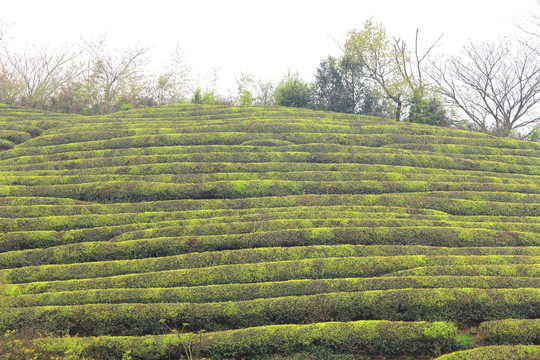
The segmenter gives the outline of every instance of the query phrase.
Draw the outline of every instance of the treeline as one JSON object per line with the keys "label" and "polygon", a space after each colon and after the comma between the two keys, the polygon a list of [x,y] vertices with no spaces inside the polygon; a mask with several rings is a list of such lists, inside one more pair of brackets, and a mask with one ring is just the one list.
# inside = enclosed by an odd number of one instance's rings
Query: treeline
{"label": "treeline", "polygon": [[236,77],[237,91],[224,96],[217,92],[218,70],[210,72],[208,84],[204,87],[194,81],[181,49],[177,46],[166,66],[156,73],[148,72],[150,47],[133,47],[121,52],[108,50],[105,37],[55,49],[34,46],[18,53],[4,37],[0,21],[0,102],[59,112],[95,115],[142,107],[180,103],[239,105],[278,105],[391,118],[397,120],[443,126],[454,126],[501,136],[510,136],[534,140],[540,139],[539,119],[536,115],[540,98],[540,46],[538,32],[540,25],[538,17],[532,16],[522,38],[502,38],[495,42],[471,43],[465,46],[462,55],[435,59],[432,53],[439,40],[435,41],[422,53],[418,30],[412,47],[400,38],[388,36],[384,26],[368,18],[359,29],[349,31],[339,56],[329,56],[321,61],[316,71],[313,83],[306,82],[298,74],[288,73],[277,84],[261,80],[245,72]]}

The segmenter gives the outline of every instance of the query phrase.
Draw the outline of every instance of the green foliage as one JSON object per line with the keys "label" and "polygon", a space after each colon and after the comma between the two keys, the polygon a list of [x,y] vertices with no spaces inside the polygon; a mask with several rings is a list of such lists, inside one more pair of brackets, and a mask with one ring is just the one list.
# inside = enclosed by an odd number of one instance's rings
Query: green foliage
{"label": "green foliage", "polygon": [[52,334],[28,329],[17,332],[9,331],[5,332],[0,339],[0,358],[4,360],[32,360],[36,359],[73,360],[83,360],[88,359],[81,354],[82,345],[83,341],[74,337],[65,336],[57,337]]}
{"label": "green foliage", "polygon": [[[11,352],[34,354],[42,350],[27,329],[38,331],[55,356],[77,356],[100,359],[164,359],[185,357],[185,343],[195,358],[358,358],[438,356],[442,353],[483,344],[536,344],[539,302],[540,210],[540,146],[536,143],[490,137],[486,135],[408,122],[402,123],[348,114],[315,111],[298,108],[206,105],[202,103],[123,111],[105,116],[84,117],[53,114],[8,106],[0,107],[0,139],[10,146],[0,153],[0,272],[1,280],[0,333],[18,335],[6,343]],[[61,334],[79,334],[73,348]],[[460,336],[453,324],[425,324],[421,321],[449,321],[460,327]],[[333,321],[381,320],[355,324],[333,323]],[[190,324],[181,334],[177,332],[185,322]],[[213,333],[194,334],[203,329]]]}
{"label": "green foliage", "polygon": [[202,104],[203,102],[203,97],[202,92],[200,88],[197,88],[194,93],[191,99],[191,104]]}
{"label": "green foliage", "polygon": [[528,345],[540,345],[540,319],[506,319],[504,320],[493,321],[481,323],[478,329],[480,341],[485,344],[492,345],[517,345],[521,344]]}
{"label": "green foliage", "polygon": [[509,359],[522,360],[532,360],[537,359],[540,355],[540,346],[534,346],[519,345],[515,346],[488,346],[470,350],[461,351],[438,357],[437,360],[505,360]]}
{"label": "green foliage", "polygon": [[365,103],[368,91],[364,83],[362,67],[346,58],[337,59],[329,56],[326,60],[322,60],[317,70],[313,87],[313,100],[315,107],[323,110],[355,114],[360,113],[364,113]]}
{"label": "green foliage", "polygon": [[240,105],[244,106],[248,106],[252,105],[255,99],[254,98],[250,92],[246,90],[244,90],[240,96],[239,102],[240,100]]}
{"label": "green foliage", "polygon": [[21,289],[15,286],[6,286],[4,293],[11,295],[4,298],[4,306],[9,307],[42,306],[59,305],[81,305],[95,303],[135,303],[204,302],[239,301],[288,296],[296,296],[320,294],[336,292],[350,292],[414,288],[478,288],[485,289],[508,288],[538,288],[540,282],[537,278],[523,277],[469,276],[438,276],[388,277],[366,278],[308,279],[255,283],[215,285],[187,287],[145,288],[121,288],[85,290],[21,295]]}
{"label": "green foliage", "polygon": [[524,139],[530,141],[540,141],[540,126],[535,126],[525,135]]}
{"label": "green foliage", "polygon": [[386,31],[383,25],[375,22],[371,19],[364,21],[362,29],[354,30],[350,31],[344,46],[344,56],[363,68],[366,74],[366,77],[370,79],[374,88],[385,96],[393,105],[394,120],[401,121],[403,106],[409,91],[407,79],[403,77],[398,68],[398,56],[393,49]]}
{"label": "green foliage", "polygon": [[194,93],[190,101],[191,104],[210,105],[216,105],[217,101],[216,96],[211,92],[205,92],[203,93],[201,89],[197,88]]}
{"label": "green foliage", "polygon": [[540,306],[540,294],[538,289],[456,289],[411,289],[337,293],[271,298],[246,301],[205,303],[95,304],[68,306],[59,306],[4,308],[0,315],[0,331],[15,330],[28,327],[56,332],[67,332],[93,336],[112,334],[131,336],[163,333],[164,326],[175,329],[180,323],[189,323],[192,331],[205,330],[212,331],[243,328],[252,326],[297,323],[314,323],[328,321],[350,321],[364,319],[382,319],[396,321],[452,321],[464,327],[483,321],[512,318],[538,318]]}
{"label": "green foliage", "polygon": [[441,100],[432,95],[428,99],[425,89],[417,89],[412,95],[409,101],[410,104],[406,121],[410,122],[441,126],[446,126],[450,125],[444,106]]}
{"label": "green foliage", "polygon": [[275,90],[275,100],[277,105],[289,107],[307,107],[310,101],[310,85],[306,83],[300,78],[298,74],[292,74],[290,73],[280,81]]}

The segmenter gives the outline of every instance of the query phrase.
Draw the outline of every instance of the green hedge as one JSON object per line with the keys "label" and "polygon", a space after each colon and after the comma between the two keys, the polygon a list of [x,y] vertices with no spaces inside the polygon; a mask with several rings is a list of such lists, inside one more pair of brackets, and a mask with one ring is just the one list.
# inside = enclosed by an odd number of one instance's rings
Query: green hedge
{"label": "green hedge", "polygon": [[513,264],[509,265],[505,264],[499,264],[497,265],[462,265],[440,266],[435,265],[430,267],[408,270],[393,273],[392,276],[402,276],[406,277],[415,276],[493,276],[516,277],[540,277],[540,265],[536,264]]}
{"label": "green hedge", "polygon": [[[482,171],[497,173],[523,174],[536,175],[540,174],[540,166],[515,164],[502,161],[472,160],[457,157],[453,158],[437,154],[396,154],[396,150],[389,149],[387,153],[340,153],[278,152],[256,152],[250,153],[242,152],[234,153],[226,152],[191,154],[162,155],[162,162],[254,163],[278,162],[276,163],[363,164],[401,166],[455,170]],[[198,145],[238,145],[250,140],[265,140],[273,138],[272,134],[257,134],[225,133],[219,136],[212,132],[203,134],[182,134],[151,136],[142,136],[130,138],[121,138],[103,141],[76,143],[32,149],[24,153],[25,156],[81,151],[94,151],[98,150],[163,146]],[[59,170],[149,164],[159,162],[155,156],[147,157],[123,156],[118,157],[58,161],[21,165],[5,165],[6,171]],[[297,139],[300,143],[308,141],[315,143],[328,141],[340,141],[320,135],[310,135],[311,138]],[[286,137],[279,139],[279,135],[277,140],[297,142],[297,140]],[[499,160],[511,161],[505,157]]]}
{"label": "green hedge", "polygon": [[[41,252],[45,258],[49,258],[55,250],[26,250],[28,249],[57,247],[55,246],[75,244],[82,242],[99,242],[108,241],[127,232],[145,229],[153,225],[145,223],[127,225],[99,227],[92,228],[60,231],[24,231],[4,233],[0,233],[0,252],[7,255],[0,254],[0,258],[17,258],[22,259],[28,256],[28,254],[35,254],[36,257]],[[20,264],[24,263],[28,266],[33,264],[27,260],[17,260]],[[28,252],[16,252],[20,250],[25,250]],[[43,262],[38,261],[35,265]]]}
{"label": "green hedge", "polygon": [[[289,229],[306,227],[302,224],[311,221],[319,227],[383,227],[441,227],[470,228],[494,230],[540,233],[540,223],[522,222],[517,218],[506,222],[494,217],[486,217],[480,220],[474,217],[464,218],[453,218],[449,216],[424,216],[420,214],[408,213],[403,209],[392,212],[392,208],[366,209],[362,207],[351,208],[346,211],[330,211],[324,207],[307,209],[303,207],[290,209],[277,208],[273,209],[228,210],[170,211],[149,211],[114,213],[106,207],[92,207],[101,213],[93,214],[83,208],[79,210],[82,214],[72,215],[49,215],[52,207],[44,207],[42,214],[33,213],[31,217],[15,217],[18,212],[15,208],[13,212],[15,216],[0,218],[0,231],[6,232],[51,230],[60,231],[76,229],[124,225],[142,223],[162,223],[162,226],[172,225],[183,226],[193,225],[200,226],[206,224],[224,224],[242,222],[256,222],[262,224],[264,228],[277,230],[282,222]],[[264,215],[264,223],[260,220]],[[5,208],[6,213],[10,208]]]}
{"label": "green hedge", "polygon": [[5,139],[1,139],[0,137],[0,151],[9,150],[7,149],[12,149],[15,145],[13,142]]}
{"label": "green hedge", "polygon": [[307,325],[284,325],[257,327],[239,330],[213,333],[158,336],[137,338],[107,337],[95,338],[87,345],[82,353],[92,359],[121,359],[123,355],[128,353],[134,359],[155,360],[185,356],[185,349],[192,342],[191,350],[195,356],[213,359],[240,359],[262,357],[278,353],[287,356],[300,352],[324,349],[333,353],[353,353],[365,356],[393,356],[406,354],[410,356],[427,354],[436,355],[456,348],[456,328],[452,323],[438,322],[432,323],[418,322],[358,321],[356,322],[330,322]]}
{"label": "green hedge", "polygon": [[[161,228],[155,231],[144,230],[134,231],[128,234],[121,234],[109,241],[85,242],[41,249],[15,251],[0,253],[0,269],[51,264],[63,264],[93,261],[122,260],[169,256],[196,252],[229,250],[250,248],[348,244],[353,245],[418,245],[456,247],[487,246],[538,246],[538,234],[528,233],[506,232],[476,229],[440,228],[315,228],[261,232],[260,223],[239,223],[234,226],[226,227],[179,227]],[[129,228],[136,230],[136,225],[131,225],[123,228],[103,229],[80,231],[78,235],[88,234],[108,240],[114,232]],[[203,235],[214,230],[227,229],[232,232],[242,232],[241,234],[221,235]],[[46,241],[52,241],[63,236],[45,232]],[[144,228],[146,224],[139,227]]]}
{"label": "green hedge", "polygon": [[540,358],[540,346],[534,346],[518,345],[510,346],[488,346],[470,350],[461,351],[445,355],[437,358],[437,360],[506,360],[510,359],[517,360],[534,360]]}
{"label": "green hedge", "polygon": [[[278,281],[303,279],[358,277],[369,277],[378,276],[404,269],[408,269],[426,265],[431,261],[423,256],[407,256],[403,257],[376,257],[311,259],[303,260],[212,266],[203,268],[185,269],[122,275],[97,278],[68,280],[62,281],[45,281],[33,283],[10,285],[11,291],[17,291],[23,293],[31,293],[96,289],[139,287],[166,287],[189,286],[212,285],[234,283],[251,283],[267,281]],[[444,257],[438,261],[446,262],[452,260],[448,260]]]}
{"label": "green hedge", "polygon": [[225,199],[314,194],[377,194],[444,191],[501,191],[527,193],[536,194],[540,193],[540,187],[534,185],[470,183],[433,183],[425,181],[401,181],[397,182],[389,181],[331,181],[327,182],[305,181],[258,180],[256,181],[244,181],[218,182],[199,184],[147,183],[138,181],[128,182],[116,181],[101,183],[91,183],[68,185],[60,185],[16,186],[4,185],[0,186],[0,196],[16,196],[59,197],[99,203],[130,202],[155,201],[181,199]]}
{"label": "green hedge", "polygon": [[201,226],[207,223],[211,225],[241,222],[255,222],[261,223],[261,217],[264,213],[264,224],[266,228],[279,229],[279,223],[287,224],[290,228],[301,227],[305,220],[311,220],[322,226],[334,223],[338,226],[372,227],[379,226],[387,227],[394,226],[447,226],[498,229],[508,231],[540,232],[540,224],[535,224],[468,222],[456,221],[434,217],[424,217],[414,214],[404,215],[387,211],[376,212],[372,211],[363,212],[361,207],[344,213],[313,209],[309,212],[294,209],[267,211],[263,208],[258,211],[235,211],[230,210],[212,211],[159,211],[142,211],[137,213],[101,214],[86,214],[66,216],[46,216],[23,218],[0,218],[0,232],[54,230],[58,231],[85,228],[116,226],[141,223],[162,223],[168,225],[186,226],[191,225]]}
{"label": "green hedge", "polygon": [[[86,167],[70,169],[56,170],[39,169],[31,170],[27,168],[17,171],[4,169],[5,175],[18,176],[79,176],[91,176],[108,174],[149,175],[169,174],[174,175],[184,175],[228,173],[241,174],[261,174],[273,172],[285,173],[290,172],[335,172],[372,173],[395,173],[400,175],[392,179],[403,180],[406,175],[413,176],[424,175],[428,180],[432,177],[453,175],[468,178],[488,177],[493,180],[487,182],[522,181],[526,183],[534,182],[535,176],[516,173],[495,173],[487,171],[453,170],[433,168],[378,164],[336,163],[332,164],[318,163],[267,162],[261,163],[211,162],[201,157],[198,162],[175,162],[170,158],[165,158],[160,155],[155,156],[149,155],[157,152],[156,148],[150,148],[142,156],[125,158],[123,166],[114,166],[110,160],[102,159],[101,167]],[[58,161],[70,159],[71,153],[58,155]],[[19,150],[18,148],[0,154],[10,154]],[[161,147],[160,150],[169,149],[169,147]],[[68,167],[76,167],[77,163]]]}
{"label": "green hedge", "polygon": [[64,335],[60,337],[30,330],[6,334],[0,341],[0,358],[8,360],[18,360],[23,358],[42,359],[69,359],[90,360],[94,359],[123,360],[127,358],[135,360],[160,360],[185,358],[187,349],[197,358],[223,359],[264,358],[276,354],[292,356],[300,352],[342,354],[352,353],[361,354],[365,359],[378,358],[383,354],[387,356],[406,355],[436,355],[456,348],[456,328],[452,323],[438,322],[431,323],[419,322],[357,321],[353,322],[329,322],[307,325],[283,325],[255,327],[246,329],[198,334],[179,334],[138,337],[118,337],[106,336],[89,338]]}
{"label": "green hedge", "polygon": [[328,321],[350,321],[366,319],[376,319],[398,321],[452,321],[464,326],[490,320],[513,318],[540,318],[540,289],[405,289],[396,290],[336,293],[263,299],[233,302],[202,303],[102,304],[67,306],[56,306],[5,308],[0,313],[0,331],[30,328],[56,332],[66,331],[70,333],[90,336],[111,334],[135,336],[149,334],[159,334],[167,330],[188,322],[190,330],[197,331],[203,329],[210,331],[244,328],[252,326],[297,323],[312,323]]}
{"label": "green hedge", "polygon": [[[500,184],[502,179],[492,176],[446,175],[421,174],[401,174],[397,172],[362,172],[312,171],[266,172],[262,173],[252,172],[230,172],[194,174],[171,174],[171,167],[167,167],[160,174],[138,174],[131,168],[130,173],[66,175],[40,175],[33,172],[24,175],[11,172],[0,178],[0,185],[20,185],[31,186],[118,182],[139,182],[176,183],[174,184],[190,183],[195,184],[225,181],[252,181],[263,180],[286,181],[414,181],[426,181],[426,179],[433,183],[471,183]],[[533,179],[507,178],[505,184],[535,186],[536,184]],[[520,197],[526,197],[526,195],[504,193],[505,202],[518,202]],[[527,198],[539,198],[532,196]]]}
{"label": "green hedge", "polygon": [[[243,142],[239,145],[192,145],[150,146],[142,148],[130,148],[108,149],[85,151],[56,152],[52,146],[48,148],[52,152],[43,154],[42,148],[20,147],[0,156],[1,161],[6,165],[20,165],[83,159],[123,158],[143,155],[149,159],[160,160],[164,156],[170,162],[174,162],[175,156],[183,154],[197,154],[196,157],[200,158],[207,154],[234,153],[295,153],[299,155],[307,153],[318,154],[330,154],[337,156],[360,154],[404,154],[413,156],[420,155],[439,156],[447,152],[407,151],[400,148],[388,147],[377,148],[366,146],[345,145],[325,143],[307,144],[293,144],[288,141],[273,139],[261,139]],[[498,148],[480,148],[476,147],[477,151],[499,152],[497,154],[479,155],[459,154],[460,158],[477,160],[479,162],[487,160],[492,162],[509,163],[516,165],[538,165],[534,158],[540,151],[536,150],[521,150]],[[156,131],[153,129],[143,129],[147,132]],[[81,132],[77,132],[75,136],[81,136]],[[399,144],[405,148],[409,144]],[[141,160],[145,163],[150,163],[149,160]],[[177,159],[187,160],[181,157]],[[344,161],[337,161],[338,164]],[[74,164],[81,164],[79,161]]]}
{"label": "green hedge", "polygon": [[7,130],[1,129],[1,125],[0,127],[0,139],[9,141],[15,144],[20,144],[31,139],[31,135],[25,132],[13,130]]}
{"label": "green hedge", "polygon": [[[43,151],[38,148],[25,148],[19,147],[8,154],[1,154],[0,158],[5,165],[18,165],[56,161],[96,158],[134,156],[138,155],[153,156],[198,153],[245,152],[261,152],[331,153],[370,154],[382,153],[391,154],[427,154],[436,156],[442,154],[457,154],[465,158],[478,157],[479,153],[484,153],[480,159],[519,164],[520,163],[527,164],[534,160],[540,152],[539,150],[532,150],[454,145],[413,144],[397,144],[379,148],[360,146],[323,143],[311,144],[293,144],[287,141],[272,139],[246,141],[240,145],[204,145],[154,146],[143,148],[131,148],[85,151],[72,151],[67,153],[39,154]],[[153,129],[145,129],[145,131],[156,131]],[[417,150],[412,152],[408,149]],[[181,131],[189,130],[185,128]],[[81,135],[80,130],[77,135]]]}
{"label": "green hedge", "polygon": [[[378,195],[361,195],[357,194],[337,195],[316,194],[232,199],[208,199],[196,200],[192,199],[156,201],[127,204],[108,204],[103,206],[113,209],[131,209],[127,212],[173,209],[176,211],[226,209],[232,210],[245,209],[291,207],[356,206],[400,207],[406,209],[412,214],[443,214],[466,216],[505,216],[513,218],[499,218],[504,222],[513,221],[538,223],[538,216],[540,216],[540,207],[535,203],[518,203],[464,200],[458,198],[453,200],[452,196],[461,196],[453,192],[446,192],[450,197],[444,198],[438,193],[429,192],[415,195],[401,193]],[[10,197],[0,198],[0,204],[23,204],[30,205],[63,203],[68,204],[89,204],[84,202],[72,199],[39,198],[25,197],[16,198]],[[482,200],[482,193],[477,193],[478,198]]]}
{"label": "green hedge", "polygon": [[[174,270],[154,271],[151,267],[140,269],[147,272],[131,274],[91,278],[100,275],[99,271],[86,277],[83,271],[78,274],[60,274],[59,278],[73,276],[75,280],[53,281],[42,281],[34,283],[18,284],[10,285],[22,292],[37,292],[64,291],[126,287],[163,287],[194,286],[235,283],[246,283],[303,279],[358,277],[371,277],[385,275],[401,275],[400,270],[428,267],[443,264],[460,267],[465,266],[459,264],[498,264],[496,265],[479,265],[497,269],[502,268],[494,275],[503,276],[539,276],[540,267],[537,263],[539,258],[533,258],[513,256],[437,256],[409,255],[411,256],[373,257],[353,257],[325,258],[237,264],[212,266],[211,260],[205,264],[209,267],[200,267]],[[536,265],[521,265],[528,262]],[[505,265],[517,262],[519,265]]]}
{"label": "green hedge", "polygon": [[[19,268],[0,270],[0,277],[4,278],[11,283],[19,283],[39,281],[50,281],[102,277],[133,273],[154,272],[158,271],[206,267],[211,266],[326,258],[365,257],[398,257],[424,255],[428,256],[425,266],[457,265],[472,264],[478,265],[489,264],[540,264],[540,247],[527,248],[454,248],[428,247],[409,245],[315,245],[313,246],[271,247],[243,249],[236,250],[210,251],[153,258],[122,260],[105,260],[62,265],[55,265],[31,266]],[[47,260],[59,260],[57,255]],[[82,255],[77,254],[73,256],[81,259]],[[88,253],[92,248],[86,248]],[[41,255],[47,254],[42,251]]]}
{"label": "green hedge", "polygon": [[490,345],[540,345],[540,319],[506,319],[481,323],[478,329],[478,335],[481,342]]}
{"label": "green hedge", "polygon": [[[3,305],[7,307],[15,307],[75,305],[106,303],[161,303],[190,302],[195,303],[251,300],[277,297],[311,295],[338,292],[351,292],[416,288],[478,288],[483,289],[540,288],[540,278],[522,277],[469,277],[437,276],[435,277],[388,277],[366,278],[314,279],[241,284],[212,285],[206,286],[154,288],[120,288],[54,292],[4,297]],[[12,293],[17,293],[16,289],[12,289]]]}
{"label": "green hedge", "polygon": [[515,156],[538,157],[540,154],[538,150],[530,149],[514,149],[491,147],[480,147],[469,145],[443,144],[431,144],[425,143],[423,144],[392,144],[385,146],[388,148],[402,149],[416,151],[450,154],[463,154],[484,155],[511,155]]}

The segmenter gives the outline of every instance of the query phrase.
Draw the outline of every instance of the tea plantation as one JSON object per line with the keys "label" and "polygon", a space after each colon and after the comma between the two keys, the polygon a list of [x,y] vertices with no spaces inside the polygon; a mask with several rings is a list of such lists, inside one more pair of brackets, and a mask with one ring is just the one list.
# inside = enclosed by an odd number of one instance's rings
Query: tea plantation
{"label": "tea plantation", "polygon": [[55,114],[0,104],[0,359],[415,359],[540,359],[540,144],[451,129],[303,109],[183,105],[144,109],[92,117]]}

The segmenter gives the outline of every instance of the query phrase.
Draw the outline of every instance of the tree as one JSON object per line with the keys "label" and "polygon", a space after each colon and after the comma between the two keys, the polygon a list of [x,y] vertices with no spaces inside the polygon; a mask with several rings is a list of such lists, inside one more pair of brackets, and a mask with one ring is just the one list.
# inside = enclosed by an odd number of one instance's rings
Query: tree
{"label": "tree", "polygon": [[246,106],[251,105],[253,104],[254,100],[253,96],[252,95],[248,90],[244,90],[240,96],[239,101],[240,105]]}
{"label": "tree", "polygon": [[395,106],[395,113],[394,117],[396,121],[401,120],[402,112],[404,103],[408,95],[408,89],[407,85],[399,71],[395,52],[388,37],[385,29],[381,24],[375,23],[370,19],[364,22],[364,26],[362,30],[353,30],[349,32],[349,37],[345,44],[345,56],[363,68],[367,78],[369,78],[373,84],[393,102]]}
{"label": "tree", "polygon": [[524,33],[537,41],[540,40],[540,0],[537,0],[536,3],[538,9],[535,11],[531,11],[525,21],[517,21],[516,26],[524,32]]}
{"label": "tree", "polygon": [[310,100],[310,86],[300,78],[298,74],[292,74],[290,73],[280,81],[275,91],[275,96],[276,104],[281,106],[296,107],[307,107]]}
{"label": "tree", "polygon": [[275,102],[275,84],[270,81],[266,81],[259,79],[255,85],[255,93],[256,95],[254,103],[257,105],[261,105],[266,106],[273,105]]}
{"label": "tree", "polygon": [[452,57],[446,61],[438,64],[433,77],[443,94],[462,110],[479,130],[503,136],[510,136],[514,130],[538,123],[540,119],[535,111],[540,101],[540,59],[538,55],[538,48],[521,42],[513,42],[506,38],[502,38],[497,42],[487,42],[482,44],[470,43],[464,48],[464,52],[461,57]]}
{"label": "tree", "polygon": [[197,88],[194,93],[190,101],[193,105],[194,104],[215,105],[217,102],[217,100],[215,96],[212,92],[205,92],[203,93],[201,89]]}
{"label": "tree", "polygon": [[[355,62],[361,65],[366,77],[371,81],[373,94],[384,94],[388,100],[394,104],[394,117],[397,122],[412,109],[415,114],[406,118],[409,122],[422,118],[439,116],[434,114],[420,114],[419,111],[435,111],[436,98],[433,89],[426,83],[424,73],[424,62],[441,37],[431,45],[422,55],[419,51],[418,40],[419,30],[416,31],[414,51],[412,55],[405,41],[399,38],[395,38],[391,41],[382,25],[375,23],[371,20],[366,20],[362,30],[349,31],[349,37],[345,44],[345,55]],[[429,104],[433,106],[418,106],[422,104]]]}
{"label": "tree", "polygon": [[360,66],[356,63],[347,58],[336,59],[330,56],[326,59],[322,60],[317,70],[313,92],[313,100],[316,107],[324,110],[348,113],[360,113],[366,90],[363,81],[363,73]]}
{"label": "tree", "polygon": [[197,88],[194,93],[190,101],[191,104],[203,104],[203,96],[202,92],[200,88]]}
{"label": "tree", "polygon": [[431,125],[446,126],[450,124],[450,122],[448,118],[442,101],[434,95],[430,98],[426,98],[426,93],[419,91],[415,91],[409,101],[409,109],[406,121]]}
{"label": "tree", "polygon": [[81,75],[84,70],[77,61],[83,52],[67,45],[59,48],[52,49],[45,45],[28,47],[22,52],[11,51],[7,43],[3,43],[0,50],[1,66],[1,87],[3,101],[8,101],[31,107],[46,108],[50,105],[50,101],[61,88]]}
{"label": "tree", "polygon": [[169,64],[162,73],[156,76],[151,87],[151,97],[157,105],[174,104],[185,100],[191,87],[191,71],[186,62],[184,53],[182,48],[177,43],[175,50],[171,55]]}
{"label": "tree", "polygon": [[144,68],[149,61],[145,56],[151,48],[147,47],[136,47],[130,48],[122,52],[117,51],[112,54],[107,50],[104,35],[97,42],[91,43],[86,43],[86,53],[89,66],[89,72],[85,79],[86,84],[88,89],[92,94],[94,98],[92,102],[98,113],[106,113],[117,110],[121,104],[122,100],[131,102],[134,108],[136,105],[136,100],[142,92],[147,91],[147,84],[143,84],[144,78]]}
{"label": "tree", "polygon": [[246,71],[242,71],[240,75],[238,76],[235,75],[235,80],[237,84],[237,88],[238,94],[236,103],[238,103],[241,105],[250,105],[253,103],[254,99],[251,91],[250,91],[253,87],[255,83],[254,79],[252,75]]}

